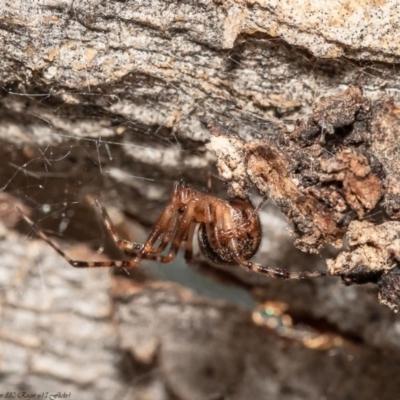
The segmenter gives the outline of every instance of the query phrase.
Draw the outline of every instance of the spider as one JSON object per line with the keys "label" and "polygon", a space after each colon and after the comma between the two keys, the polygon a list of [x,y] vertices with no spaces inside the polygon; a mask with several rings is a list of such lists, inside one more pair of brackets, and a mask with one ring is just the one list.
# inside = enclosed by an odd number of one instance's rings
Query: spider
{"label": "spider", "polygon": [[[198,238],[201,251],[212,264],[238,265],[248,270],[268,275],[275,278],[286,279],[300,279],[324,276],[325,272],[293,272],[248,261],[257,251],[260,245],[262,234],[258,213],[261,206],[254,208],[250,201],[237,198],[227,201],[222,200],[211,195],[201,193],[185,182],[175,182],[171,201],[165,208],[143,246],[120,238],[117,233],[106,210],[95,200],[96,205],[116,245],[125,253],[132,258],[128,260],[92,261],[73,260],[66,254],[27,216],[18,210],[26,222],[32,227],[35,232],[74,267],[78,268],[97,267],[135,268],[143,260],[155,260],[162,263],[169,263],[175,258],[181,246],[183,246],[185,259],[189,264],[193,257],[193,242],[196,228],[199,224]],[[162,255],[169,246],[168,252]]]}

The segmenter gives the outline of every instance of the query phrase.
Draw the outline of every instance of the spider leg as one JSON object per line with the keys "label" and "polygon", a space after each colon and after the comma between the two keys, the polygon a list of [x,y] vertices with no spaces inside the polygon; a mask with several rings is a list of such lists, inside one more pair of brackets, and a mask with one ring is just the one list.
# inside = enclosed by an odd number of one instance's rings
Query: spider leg
{"label": "spider leg", "polygon": [[[178,252],[180,245],[174,247],[172,243],[170,253],[165,256],[161,256],[157,254],[164,250],[170,240],[172,232],[168,236],[165,234],[162,240],[163,246],[160,245],[156,250],[142,255],[142,259],[148,260],[152,260],[157,261],[161,263],[167,263],[171,261],[176,257],[176,253]],[[193,238],[196,226],[196,222],[192,222],[187,230],[187,228],[184,229],[189,232],[187,232],[187,238],[183,238],[179,239],[179,243],[185,241],[185,261],[191,261],[193,254]],[[127,254],[133,254],[134,257],[138,253],[133,253],[127,252]],[[173,246],[175,250],[172,250]]]}
{"label": "spider leg", "polygon": [[23,213],[21,209],[17,207],[17,211],[19,212],[21,216],[28,224],[40,238],[46,242],[59,254],[64,258],[65,258],[68,263],[75,267],[88,267],[97,266],[97,264],[102,264],[98,266],[110,266],[108,261],[100,262],[76,261],[72,260],[67,254],[62,251],[60,247],[47,236],[41,228],[37,225],[27,216]]}
{"label": "spider leg", "polygon": [[231,215],[229,210],[224,210],[220,205],[215,208],[215,232],[216,242],[219,248],[221,247],[221,243],[225,243],[224,237],[231,237],[235,236],[236,229],[232,220]]}
{"label": "spider leg", "polygon": [[210,202],[205,208],[205,226],[208,240],[212,248],[217,248],[221,246],[218,235],[217,223],[216,225],[215,221],[218,221],[218,216],[216,211],[219,207],[214,207]]}
{"label": "spider leg", "polygon": [[235,260],[237,264],[246,269],[256,272],[265,274],[270,276],[274,278],[283,279],[299,279],[312,278],[326,276],[326,272],[314,271],[315,272],[305,271],[295,272],[277,268],[275,267],[264,266],[260,264],[245,260],[239,257],[236,257]]}
{"label": "spider leg", "polygon": [[27,216],[17,207],[17,210],[25,221],[29,224],[36,234],[46,242],[72,266],[78,268],[103,267],[132,268],[136,267],[138,265],[142,258],[146,258],[146,253],[151,253],[151,249],[165,229],[171,219],[176,217],[177,210],[173,203],[170,203],[164,210],[155,226],[151,232],[147,240],[136,255],[134,259],[128,260],[92,261],[94,262],[79,260],[73,260],[54,242]]}
{"label": "spider leg", "polygon": [[[129,256],[134,257],[138,256],[138,250],[142,249],[143,245],[141,244],[131,242],[120,238],[105,208],[101,205],[96,198],[95,203],[103,219],[107,229],[111,235],[114,242],[123,252]],[[177,218],[177,213],[173,213],[167,229],[163,231],[159,246],[147,253],[143,258],[150,259],[156,259],[156,257],[151,257],[151,255],[155,255],[161,253],[166,247],[170,241],[173,233],[175,231]]]}
{"label": "spider leg", "polygon": [[217,219],[217,237],[223,234],[226,238],[225,232],[233,233],[228,236],[228,240],[227,244],[234,255],[235,262],[240,266],[248,270],[268,275],[274,278],[283,279],[302,279],[326,276],[326,273],[318,271],[312,272],[306,271],[294,272],[274,267],[266,266],[243,259],[239,254],[239,249],[235,233],[235,229],[233,221],[229,216],[229,214],[225,214],[225,218],[223,215],[223,210],[218,210],[218,206],[216,211]]}
{"label": "spider leg", "polygon": [[128,253],[134,250],[140,250],[143,245],[136,243],[123,239],[121,239],[116,231],[115,227],[110,218],[108,213],[104,207],[100,203],[96,198],[95,200],[95,204],[101,216],[104,221],[105,225],[113,240],[116,245],[123,251]]}
{"label": "spider leg", "polygon": [[[193,216],[195,209],[195,203],[189,203],[183,214],[181,216],[176,229],[175,236],[171,244],[170,250],[167,255],[163,256],[157,256],[155,259],[159,262],[164,263],[168,263],[172,261],[176,256],[181,244],[185,239],[188,240],[191,232],[192,226],[194,224],[193,220]],[[150,255],[153,256],[153,254]]]}
{"label": "spider leg", "polygon": [[[173,228],[169,229],[162,239],[162,243],[155,251],[145,252],[141,255],[141,259],[154,260],[163,263],[169,263],[175,258],[182,242],[186,241],[185,259],[190,260],[192,256],[193,237],[195,232],[196,222],[192,222],[192,218],[194,210],[194,206],[189,206],[188,208],[181,217],[177,228],[175,229],[178,219],[175,215],[175,220],[173,223]],[[168,254],[163,256],[157,254],[165,249],[174,231],[176,232]],[[131,267],[125,265],[124,268],[129,268]]]}
{"label": "spider leg", "polygon": [[[141,250],[142,258],[157,259],[157,257],[153,258],[152,255],[156,255],[162,252],[167,246],[170,241],[173,234],[175,232],[179,217],[179,211],[175,205],[179,198],[179,192],[186,186],[182,180],[181,182],[174,182],[173,191],[171,203],[166,207],[156,223],[145,244]],[[152,248],[162,234],[164,235],[161,240],[159,246],[155,249]]]}
{"label": "spider leg", "polygon": [[157,248],[153,249],[148,253],[146,255],[152,256],[153,255],[157,255],[163,251],[164,251],[168,244],[171,240],[172,236],[176,230],[177,228],[178,219],[179,215],[177,211],[173,216],[172,216],[167,228],[163,231],[159,246]]}
{"label": "spider leg", "polygon": [[251,225],[252,221],[254,218],[258,218],[258,216],[262,208],[268,200],[268,197],[264,196],[260,203],[254,209],[250,217],[250,219],[243,223],[244,224],[240,227],[238,228],[246,228]]}
{"label": "spider leg", "polygon": [[[161,262],[164,262],[159,255],[160,253],[164,251],[168,244],[171,240],[172,235],[176,229],[176,225],[178,218],[176,214],[171,218],[173,220],[171,224],[162,234],[161,239],[156,239],[161,241],[158,247],[154,249],[152,249],[148,252],[141,255],[141,258],[145,260],[153,260]],[[129,256],[134,257],[138,257],[138,252],[133,250],[127,250],[123,251]],[[141,244],[141,249],[143,246]]]}
{"label": "spider leg", "polygon": [[186,262],[190,262],[192,260],[193,256],[193,243],[195,230],[196,226],[196,222],[192,222],[188,230],[188,236],[186,240],[184,257],[186,261]]}
{"label": "spider leg", "polygon": [[238,226],[233,226],[233,228],[223,228],[224,224],[225,225],[231,226],[231,221],[224,221],[223,215],[221,215],[222,210],[218,210],[220,211],[218,214],[219,228],[217,232],[222,234],[226,237],[233,236],[235,235],[238,229],[248,229],[254,221],[253,220],[258,217],[258,215],[262,208],[268,200],[268,197],[264,196],[262,200],[252,212],[247,220]]}
{"label": "spider leg", "polygon": [[266,196],[264,196],[260,203],[255,208],[253,212],[253,216],[257,216],[261,210],[262,208],[268,200],[268,197]]}

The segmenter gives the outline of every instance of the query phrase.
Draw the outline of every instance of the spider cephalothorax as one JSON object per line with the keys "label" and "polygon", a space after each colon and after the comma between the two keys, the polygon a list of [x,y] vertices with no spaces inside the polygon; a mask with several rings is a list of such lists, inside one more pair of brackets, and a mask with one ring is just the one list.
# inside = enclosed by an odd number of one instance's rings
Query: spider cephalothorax
{"label": "spider cephalothorax", "polygon": [[257,211],[248,199],[243,200],[238,198],[227,201],[199,192],[190,185],[182,182],[175,182],[171,202],[167,205],[157,221],[144,245],[139,245],[119,238],[105,209],[96,201],[97,206],[105,222],[107,228],[118,247],[132,258],[128,260],[98,261],[93,262],[73,260],[68,256],[34,223],[26,215],[22,214],[23,218],[28,222],[39,236],[48,243],[74,267],[82,268],[89,267],[103,267],[134,268],[144,259],[156,260],[162,263],[168,263],[174,259],[179,249],[183,246],[185,253],[185,259],[190,262],[193,256],[193,241],[196,228],[199,224],[198,237],[201,250],[206,257],[215,264],[238,265],[246,269],[265,274],[276,278],[289,279],[297,279],[324,276],[324,272],[292,272],[248,261],[258,250],[261,240],[261,227]]}

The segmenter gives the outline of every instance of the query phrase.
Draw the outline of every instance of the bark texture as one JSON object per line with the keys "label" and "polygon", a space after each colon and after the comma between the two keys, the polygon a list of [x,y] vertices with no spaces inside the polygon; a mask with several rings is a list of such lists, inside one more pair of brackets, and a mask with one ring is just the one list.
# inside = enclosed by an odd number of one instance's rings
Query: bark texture
{"label": "bark texture", "polygon": [[[2,229],[1,257],[0,388],[5,393],[71,392],[71,398],[103,399],[305,399],[336,398],[393,399],[399,394],[400,350],[398,310],[400,281],[398,270],[400,197],[399,172],[399,42],[396,29],[400,18],[398,1],[331,1],[328,8],[318,2],[212,0],[195,1],[77,1],[0,2],[0,171]],[[107,207],[120,232],[141,243],[146,234],[137,223],[150,227],[169,198],[173,181],[182,178],[199,188],[205,187],[209,171],[225,180],[227,187],[216,181],[213,190],[216,196],[267,194],[278,206],[267,206],[260,215],[265,231],[257,261],[290,269],[325,269],[327,257],[329,278],[310,281],[278,281],[242,270],[217,271],[199,261],[196,266],[229,287],[240,287],[255,300],[240,307],[227,300],[198,296],[179,285],[155,280],[145,267],[131,273],[134,281],[99,271],[74,270],[46,244],[27,235],[26,226],[17,222],[16,203],[51,233],[87,244],[67,248],[73,258],[100,259],[88,247],[104,247],[108,257],[121,257],[110,246],[86,195],[98,198]],[[295,236],[294,244],[287,229]]]}

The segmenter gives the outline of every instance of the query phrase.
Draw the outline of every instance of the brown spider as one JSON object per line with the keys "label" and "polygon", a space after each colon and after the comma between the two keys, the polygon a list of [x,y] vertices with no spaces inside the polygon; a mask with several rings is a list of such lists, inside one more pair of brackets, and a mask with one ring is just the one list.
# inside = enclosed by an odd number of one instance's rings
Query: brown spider
{"label": "brown spider", "polygon": [[[195,190],[192,186],[181,181],[175,183],[171,202],[167,205],[152,230],[144,245],[139,245],[120,238],[117,233],[106,211],[96,199],[96,204],[104,220],[106,226],[117,246],[132,258],[128,260],[98,261],[85,261],[73,260],[67,255],[28,217],[19,210],[22,216],[35,232],[73,266],[78,268],[99,267],[135,268],[143,259],[155,260],[163,263],[169,263],[175,258],[180,246],[184,245],[186,262],[191,262],[193,253],[193,242],[196,226],[199,225],[198,236],[201,251],[213,264],[238,265],[246,269],[265,274],[275,278],[288,279],[298,279],[325,276],[325,272],[292,272],[272,267],[265,266],[249,261],[258,249],[261,241],[262,232],[258,215],[259,207],[255,209],[249,200],[235,199],[225,201],[207,194],[203,194]],[[169,246],[169,252],[165,255],[160,254]]]}

